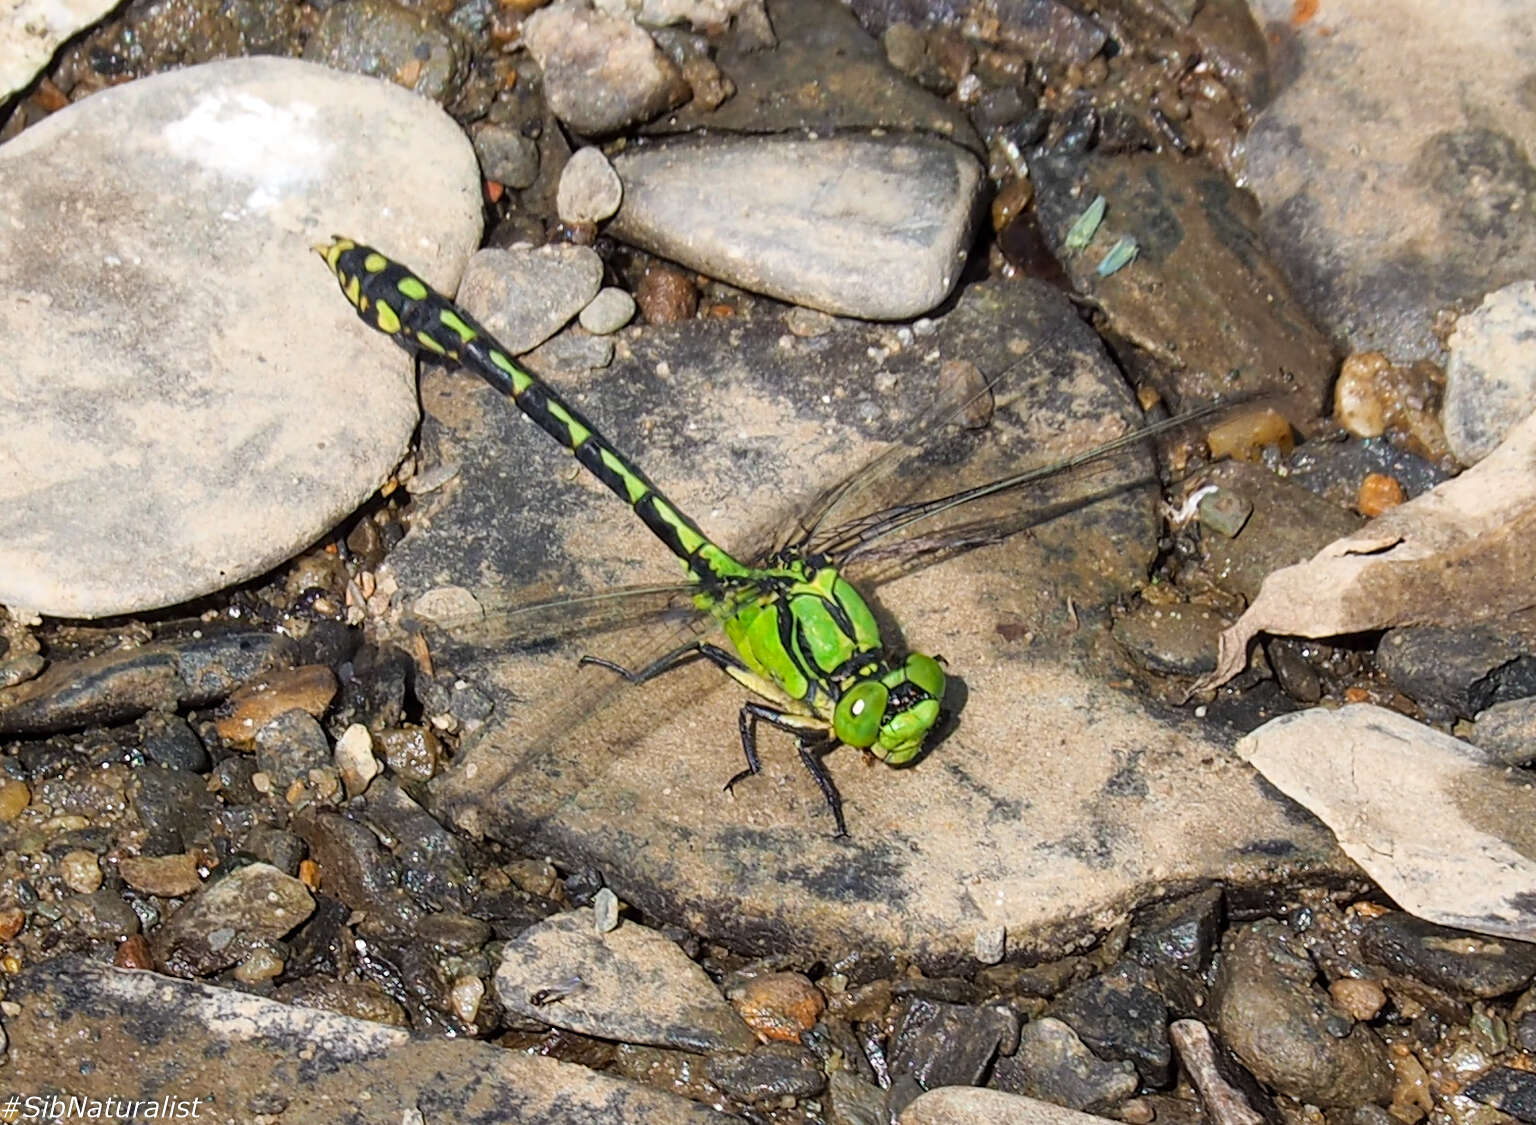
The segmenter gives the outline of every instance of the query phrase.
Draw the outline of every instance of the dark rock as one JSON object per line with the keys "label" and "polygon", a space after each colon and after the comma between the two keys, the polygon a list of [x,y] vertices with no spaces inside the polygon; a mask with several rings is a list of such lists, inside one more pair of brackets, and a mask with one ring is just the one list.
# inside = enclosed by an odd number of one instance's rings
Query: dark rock
{"label": "dark rock", "polygon": [[136,912],[117,892],[103,889],[89,894],[71,896],[61,903],[65,916],[71,919],[79,932],[93,941],[118,942],[140,931],[140,920]]}
{"label": "dark rock", "polygon": [[1446,469],[1432,461],[1401,449],[1383,437],[1368,440],[1310,441],[1296,448],[1287,461],[1287,478],[1343,508],[1352,508],[1357,500],[1361,481],[1370,473],[1389,475],[1402,486],[1405,496],[1411,498],[1429,490],[1451,476]]}
{"label": "dark rock", "polygon": [[1278,683],[1288,696],[1302,703],[1316,703],[1322,698],[1322,684],[1317,672],[1303,654],[1305,650],[1304,642],[1285,637],[1273,637],[1266,642],[1265,651]]}
{"label": "dark rock", "polygon": [[220,794],[228,804],[243,806],[255,805],[263,799],[255,785],[254,776],[258,769],[255,759],[243,754],[236,754],[219,762],[214,772]]}
{"label": "dark rock", "polygon": [[492,937],[492,927],[484,921],[451,911],[424,914],[417,923],[414,936],[420,941],[451,953],[462,953],[478,949]]}
{"label": "dark rock", "polygon": [[1127,953],[1134,960],[1152,970],[1162,997],[1178,1015],[1188,1017],[1204,1013],[1209,991],[1208,971],[1224,919],[1222,888],[1213,886],[1201,892],[1154,906],[1138,914],[1129,939]]}
{"label": "dark rock", "polygon": [[1522,766],[1536,758],[1536,696],[1529,696],[1496,704],[1477,714],[1472,731],[1466,736],[1479,747],[1490,754],[1493,760],[1505,765]]}
{"label": "dark rock", "polygon": [[186,720],[173,713],[151,712],[138,724],[144,753],[151,762],[164,767],[196,773],[205,773],[211,766],[208,751]]}
{"label": "dark rock", "polygon": [[400,83],[431,100],[446,103],[454,97],[463,81],[467,50],[461,36],[435,15],[404,7],[387,0],[343,0],[327,9],[305,45],[304,58],[334,69],[385,78],[413,75],[411,80]]}
{"label": "dark rock", "polygon": [[1532,1011],[1525,1014],[1516,1025],[1515,1032],[1515,1038],[1521,1048],[1536,1055],[1536,1011]]}
{"label": "dark rock", "polygon": [[409,658],[397,649],[365,645],[360,647],[350,662],[340,667],[340,698],[335,712],[339,723],[359,722],[373,730],[391,729],[401,723],[412,666]]}
{"label": "dark rock", "polygon": [[1465,1087],[1462,1092],[1467,1097],[1500,1110],[1522,1121],[1536,1125],[1536,1073],[1500,1066],[1493,1069]]}
{"label": "dark rock", "polygon": [[882,1125],[894,1117],[889,1109],[886,1092],[871,1082],[844,1071],[832,1071],[828,1081],[829,1120],[847,1125]]}
{"label": "dark rock", "polygon": [[444,828],[440,822],[387,778],[378,778],[369,788],[362,816],[400,863],[400,884],[413,895],[454,910],[479,912],[473,879],[460,840]]}
{"label": "dark rock", "polygon": [[1214,669],[1219,636],[1229,622],[1216,612],[1202,606],[1187,604],[1157,605],[1139,601],[1130,612],[1117,619],[1113,627],[1113,635],[1138,665],[1154,673],[1192,677]]}
{"label": "dark rock", "polygon": [[1384,635],[1376,651],[1378,663],[1399,689],[1419,703],[1431,717],[1471,716],[1508,697],[1506,683],[1524,685],[1531,673],[1524,665],[1532,664],[1527,645],[1504,629],[1489,625],[1463,626],[1411,626],[1393,629]]}
{"label": "dark rock", "polygon": [[315,718],[303,710],[296,709],[285,712],[262,726],[256,733],[256,763],[259,770],[267,775],[275,792],[280,795],[296,782],[303,783],[309,780],[311,771],[324,770],[331,762],[331,749],[323,729]]}
{"label": "dark rock", "polygon": [[246,833],[242,842],[242,849],[260,861],[267,863],[288,875],[297,875],[299,864],[306,854],[306,846],[303,840],[287,830],[257,824]]}
{"label": "dark rock", "polygon": [[209,791],[203,778],[194,773],[151,766],[135,772],[138,787],[131,797],[131,803],[140,822],[151,834],[144,848],[145,854],[162,855],[188,851],[198,847],[213,852],[209,823],[218,806],[218,801]]}
{"label": "dark rock", "polygon": [[1517,991],[1536,978],[1536,945],[1505,938],[1486,937],[1428,923],[1404,912],[1392,912],[1369,921],[1362,934],[1362,950],[1367,956],[1395,970],[1464,999],[1498,997]]}
{"label": "dark rock", "polygon": [[290,638],[256,633],[234,633],[153,643],[132,649],[117,649],[85,660],[54,662],[42,675],[0,693],[0,734],[37,734],[128,721],[148,711],[205,706],[223,698],[239,685],[271,669],[292,664],[298,648]]}
{"label": "dark rock", "polygon": [[1253,513],[1237,536],[1204,535],[1204,572],[1219,588],[1237,593],[1250,600],[1256,597],[1263,579],[1272,571],[1306,560],[1331,541],[1358,530],[1365,522],[1357,514],[1327,502],[1301,487],[1251,462],[1225,462],[1202,474],[1200,480],[1235,492],[1252,503]]}
{"label": "dark rock", "polygon": [[315,910],[289,940],[289,955],[286,962],[286,972],[288,977],[334,977],[344,972],[351,964],[351,940],[345,925],[351,913],[350,908],[335,898],[323,893],[315,894]]}
{"label": "dark rock", "polygon": [[1003,1043],[1017,1038],[1018,1016],[1001,1007],[974,1007],[909,996],[888,1047],[888,1062],[891,1076],[912,1075],[923,1090],[952,1085],[979,1085]]}
{"label": "dark rock", "polygon": [[785,1098],[815,1097],[826,1088],[826,1075],[810,1052],[799,1046],[787,1043],[769,1043],[742,1055],[723,1054],[711,1056],[706,1068],[711,1081],[733,1097],[750,1104]]}
{"label": "dark rock", "polygon": [[1015,1054],[997,1059],[989,1085],[993,1088],[1040,1099],[1070,1108],[1093,1112],[1105,1110],[1133,1094],[1138,1086],[1135,1069],[1129,1062],[1106,1062],[1094,1055],[1065,1023],[1049,1017],[1027,1023],[1021,1030],[1019,1047]]}
{"label": "dark rock", "polygon": [[151,941],[157,963],[172,975],[195,976],[216,972],[236,964],[257,946],[281,938],[311,914],[314,902],[304,884],[266,864],[254,864],[236,869],[191,897],[153,934]]}
{"label": "dark rock", "polygon": [[[1197,403],[1243,391],[1274,392],[1295,425],[1321,414],[1334,371],[1332,345],[1294,296],[1283,271],[1270,258],[1258,229],[1259,217],[1254,202],[1209,165],[1146,153],[1113,156],[1082,153],[1071,139],[1052,150],[1029,155],[1029,169],[1041,226],[1077,291],[1092,298],[1106,317],[1106,333],[1138,382],[1149,381],[1173,404]],[[1067,235],[1089,202],[1102,194],[1108,202],[1106,214],[1091,242],[1080,253],[1066,250]],[[1108,252],[1122,238],[1133,239],[1138,253],[1130,264],[1103,277],[1098,271]]]}
{"label": "dark rock", "polygon": [[1086,1046],[1103,1059],[1131,1061],[1146,1086],[1166,1087],[1172,1079],[1171,1054],[1167,1030],[1168,1010],[1163,998],[1155,988],[1152,972],[1132,961],[1123,960],[1104,973],[1066,989],[1052,1004],[1047,1013],[1071,1027]]}
{"label": "dark rock", "polygon": [[312,858],[319,864],[325,886],[350,908],[365,915],[358,929],[372,935],[396,935],[412,932],[422,912],[399,885],[398,866],[367,827],[334,812],[306,810],[292,819],[291,828],[306,841]]}
{"label": "dark rock", "polygon": [[1229,932],[1224,942],[1217,986],[1216,1022],[1222,1039],[1255,1076],[1281,1093],[1323,1106],[1354,1106],[1366,1101],[1384,1101],[1392,1095],[1393,1081],[1385,1046],[1372,1030],[1339,1010],[1316,981],[1317,969],[1305,949],[1281,923],[1265,920]]}
{"label": "dark rock", "polygon": [[483,172],[488,179],[518,190],[531,186],[539,175],[539,150],[536,142],[517,129],[493,123],[482,123],[472,130],[470,135]]}

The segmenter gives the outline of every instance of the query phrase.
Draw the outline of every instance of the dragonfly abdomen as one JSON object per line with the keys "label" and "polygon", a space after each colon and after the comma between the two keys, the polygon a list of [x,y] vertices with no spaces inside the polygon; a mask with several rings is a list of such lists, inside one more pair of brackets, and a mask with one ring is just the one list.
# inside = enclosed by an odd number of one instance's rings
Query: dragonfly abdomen
{"label": "dragonfly abdomen", "polygon": [[685,564],[691,576],[703,580],[727,581],[753,573],[712,541],[580,413],[538,377],[520,366],[482,325],[407,269],[368,247],[340,238],[318,249],[362,319],[412,350],[423,350],[462,365],[514,400],[521,411],[576,457],[579,462],[634,510],[637,516]]}

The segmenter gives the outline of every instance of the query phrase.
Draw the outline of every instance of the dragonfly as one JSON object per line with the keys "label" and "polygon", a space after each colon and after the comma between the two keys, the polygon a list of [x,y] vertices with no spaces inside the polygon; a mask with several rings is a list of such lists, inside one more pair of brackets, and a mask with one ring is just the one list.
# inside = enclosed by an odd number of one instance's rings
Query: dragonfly
{"label": "dragonfly", "polygon": [[[848,835],[841,797],[821,758],[838,744],[854,747],[891,766],[904,766],[917,758],[941,722],[949,677],[940,658],[889,644],[867,600],[843,572],[850,562],[882,555],[946,552],[998,541],[1011,532],[1006,522],[979,520],[928,539],[909,534],[896,549],[886,545],[896,533],[1109,457],[1231,405],[1215,404],[1140,427],[1060,460],[1007,474],[942,496],[890,506],[829,527],[828,514],[844,510],[904,456],[900,442],[878,461],[822,492],[796,522],[795,532],[766,553],[743,561],[711,538],[553,387],[521,365],[477,320],[398,261],[345,236],[315,247],[361,319],[412,353],[473,372],[503,394],[624,503],[682,564],[685,580],[676,586],[645,586],[632,592],[653,597],[683,591],[697,611],[715,620],[727,644],[692,638],[638,668],[590,655],[580,659],[639,685],[702,658],[751,693],[738,712],[738,731],[746,766],[726,783],[727,790],[760,771],[758,724],[788,732],[832,814],[838,838]],[[986,383],[929,421],[927,429],[966,421],[991,395]],[[622,590],[545,605],[545,609],[622,600]]]}

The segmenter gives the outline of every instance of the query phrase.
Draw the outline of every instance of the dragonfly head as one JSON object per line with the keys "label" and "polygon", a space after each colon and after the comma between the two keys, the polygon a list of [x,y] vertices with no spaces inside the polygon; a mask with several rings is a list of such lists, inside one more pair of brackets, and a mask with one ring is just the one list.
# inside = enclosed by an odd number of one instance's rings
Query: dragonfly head
{"label": "dragonfly head", "polygon": [[938,718],[947,678],[938,662],[931,657],[912,652],[903,663],[858,681],[841,694],[833,716],[833,732],[843,744],[866,749],[890,765],[902,765],[915,757]]}

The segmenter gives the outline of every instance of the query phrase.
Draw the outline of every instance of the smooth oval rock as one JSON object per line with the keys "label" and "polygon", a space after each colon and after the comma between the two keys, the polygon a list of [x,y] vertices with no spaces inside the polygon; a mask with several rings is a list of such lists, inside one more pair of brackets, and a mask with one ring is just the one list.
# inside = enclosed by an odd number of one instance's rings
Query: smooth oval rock
{"label": "smooth oval rock", "polygon": [[174,604],[260,574],[309,543],[379,487],[405,449],[417,417],[410,361],[387,340],[362,328],[310,246],[336,231],[382,245],[435,283],[448,288],[481,233],[478,174],[472,149],[455,124],[435,106],[397,87],[291,60],[250,58],[193,67],[112,88],[62,110],[0,148],[0,302],[0,335],[12,343],[0,381],[0,429],[7,433],[7,471],[0,475],[0,601],[59,616],[94,617]]}
{"label": "smooth oval rock", "polygon": [[875,319],[898,319],[922,314],[938,305],[953,289],[968,251],[984,177],[979,163],[960,147],[936,138],[847,135],[824,140],[755,137],[676,141],[620,154],[612,161],[624,185],[624,201],[607,230],[617,237],[732,284],[831,313]]}

